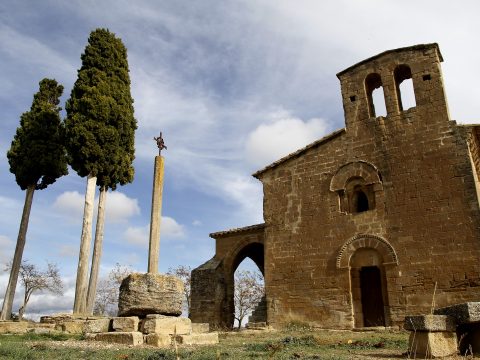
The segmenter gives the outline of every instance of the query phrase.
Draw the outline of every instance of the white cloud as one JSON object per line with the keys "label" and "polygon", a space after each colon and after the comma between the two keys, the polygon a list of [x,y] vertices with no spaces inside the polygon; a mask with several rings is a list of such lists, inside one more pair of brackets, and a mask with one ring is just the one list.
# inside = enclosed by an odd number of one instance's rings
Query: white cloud
{"label": "white cloud", "polygon": [[84,195],[82,195],[76,191],[66,191],[57,197],[53,204],[53,208],[63,215],[81,221],[83,215],[84,201]]}
{"label": "white cloud", "polygon": [[182,238],[186,235],[185,234],[184,226],[180,224],[174,219],[170,217],[166,216],[162,216],[161,223],[161,236],[165,236],[167,238]]}
{"label": "white cloud", "polygon": [[124,194],[118,191],[108,192],[106,203],[106,221],[111,222],[121,222],[127,220],[132,217],[140,214],[140,210],[137,199],[130,198]]}
{"label": "white cloud", "polygon": [[328,127],[326,120],[315,118],[311,119],[305,122],[298,118],[283,115],[281,118],[275,119],[272,123],[260,125],[253,131],[249,135],[245,145],[247,158],[249,162],[259,167],[263,167],[280,158],[305,146],[326,134]]}
{"label": "white cloud", "polygon": [[197,219],[193,221],[192,224],[194,226],[200,226],[204,225],[202,223],[202,221],[201,221]]}
{"label": "white cloud", "polygon": [[136,245],[148,246],[149,234],[149,225],[145,225],[147,226],[139,227],[128,227],[124,235],[126,241],[131,244]]}
{"label": "white cloud", "polygon": [[[123,222],[136,215],[140,215],[140,210],[137,199],[130,198],[126,195],[118,191],[114,191],[107,194],[105,214],[106,221],[116,223]],[[81,221],[83,215],[84,203],[84,195],[83,195],[76,191],[66,191],[57,197],[52,207],[62,215],[66,216],[76,221]],[[97,208],[98,202],[98,197],[95,197],[95,209]]]}
{"label": "white cloud", "polygon": [[[161,235],[161,239],[165,239],[165,240],[177,238],[181,238],[185,237],[185,231],[184,226],[180,224],[174,219],[170,217],[166,216],[162,216],[161,221],[160,229]],[[146,225],[141,227],[128,227],[124,235],[126,241],[131,244],[137,245],[148,246],[150,226]]]}

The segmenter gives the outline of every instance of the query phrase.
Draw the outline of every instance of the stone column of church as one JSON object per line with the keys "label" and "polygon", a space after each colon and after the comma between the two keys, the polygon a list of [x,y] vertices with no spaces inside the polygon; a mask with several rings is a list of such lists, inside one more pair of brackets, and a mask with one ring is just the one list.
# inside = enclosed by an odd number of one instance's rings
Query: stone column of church
{"label": "stone column of church", "polygon": [[164,158],[161,156],[156,156],[155,159],[154,172],[152,196],[151,217],[150,227],[149,246],[148,273],[157,274],[158,272],[159,249],[160,243],[160,225],[161,219],[162,197],[163,186],[164,168]]}

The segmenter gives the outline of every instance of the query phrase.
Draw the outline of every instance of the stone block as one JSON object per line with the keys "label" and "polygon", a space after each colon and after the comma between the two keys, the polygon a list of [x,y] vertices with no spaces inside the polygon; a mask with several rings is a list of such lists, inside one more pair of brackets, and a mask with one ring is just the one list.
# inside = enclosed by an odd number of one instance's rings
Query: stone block
{"label": "stone block", "polygon": [[187,318],[175,317],[171,316],[157,315],[151,314],[146,317],[142,322],[141,331],[146,334],[155,333],[167,335],[172,335],[175,333],[178,335],[191,334],[192,331],[191,320]]}
{"label": "stone block", "polygon": [[208,333],[210,330],[209,323],[191,323],[192,329],[192,333]]}
{"label": "stone block", "polygon": [[96,334],[94,339],[97,341],[112,343],[122,344],[135,346],[143,344],[143,334],[139,332],[105,332]]}
{"label": "stone block", "polygon": [[122,332],[137,331],[139,330],[139,318],[135,316],[130,316],[132,317],[119,317],[113,318],[112,325],[113,330]]}
{"label": "stone block", "polygon": [[428,332],[418,331],[416,332],[411,332],[409,339],[409,350],[410,358],[433,358],[449,356],[457,353],[457,337],[455,332]]}
{"label": "stone block", "polygon": [[108,332],[110,328],[111,320],[112,319],[106,318],[102,318],[100,319],[96,319],[86,320],[85,324],[85,328],[84,332],[87,333],[99,333]]}
{"label": "stone block", "polygon": [[178,335],[176,336],[176,340],[178,344],[187,345],[207,345],[218,344],[219,341],[217,332],[213,332],[209,333],[198,334],[182,335]]}
{"label": "stone block", "polygon": [[458,325],[463,324],[476,322],[480,322],[480,302],[468,302],[441,308],[436,309],[434,312],[435,314],[444,315],[448,315],[454,318]]}
{"label": "stone block", "polygon": [[150,314],[157,314],[178,316],[182,313],[183,297],[183,290],[184,286],[181,280],[175,276],[158,274],[147,274],[134,273],[125,278],[120,286],[119,307],[118,316],[144,316]]}
{"label": "stone block", "polygon": [[441,331],[455,331],[456,325],[454,318],[447,315],[432,315],[428,315],[410,316],[405,316],[404,327],[405,329],[411,331],[428,331],[432,332]]}
{"label": "stone block", "polygon": [[74,334],[81,334],[85,332],[85,321],[83,320],[72,320],[70,321],[66,321],[61,324],[57,325],[55,328],[56,330],[60,330],[67,333]]}
{"label": "stone block", "polygon": [[27,332],[28,322],[24,321],[0,321],[0,334],[7,333],[23,333]]}
{"label": "stone block", "polygon": [[159,347],[167,347],[171,345],[172,341],[172,337],[169,335],[153,333],[154,334],[147,334],[145,338],[148,345]]}

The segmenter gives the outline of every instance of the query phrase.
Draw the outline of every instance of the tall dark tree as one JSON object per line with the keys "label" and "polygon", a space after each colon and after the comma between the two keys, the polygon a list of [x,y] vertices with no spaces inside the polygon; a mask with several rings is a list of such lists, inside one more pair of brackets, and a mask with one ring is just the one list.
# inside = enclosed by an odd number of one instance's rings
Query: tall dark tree
{"label": "tall dark tree", "polygon": [[13,141],[7,155],[10,166],[10,171],[15,175],[17,183],[22,190],[26,190],[26,195],[24,207],[8,284],[2,309],[1,319],[10,319],[12,306],[24,249],[30,212],[34,191],[38,189],[43,189],[55,182],[57,178],[67,174],[67,163],[64,142],[64,130],[60,115],[59,99],[63,91],[63,86],[51,79],[43,79],[39,84],[39,90],[34,96],[30,111],[23,113]]}
{"label": "tall dark tree", "polygon": [[82,230],[75,296],[74,313],[82,313],[91,312],[95,295],[95,289],[90,290],[92,299],[91,307],[87,309],[88,258],[90,249],[93,212],[93,204],[95,184],[100,186],[99,222],[97,226],[90,286],[96,286],[103,234],[103,215],[106,192],[109,188],[115,190],[118,184],[122,185],[132,182],[134,173],[133,164],[134,154],[134,133],[137,126],[133,113],[133,100],[130,93],[130,83],[127,56],[127,51],[121,40],[107,29],[97,29],[91,32],[86,48],[81,57],[82,65],[66,106],[67,116],[66,122],[67,148],[71,166],[82,177],[87,176],[87,187],[85,198],[84,218]]}

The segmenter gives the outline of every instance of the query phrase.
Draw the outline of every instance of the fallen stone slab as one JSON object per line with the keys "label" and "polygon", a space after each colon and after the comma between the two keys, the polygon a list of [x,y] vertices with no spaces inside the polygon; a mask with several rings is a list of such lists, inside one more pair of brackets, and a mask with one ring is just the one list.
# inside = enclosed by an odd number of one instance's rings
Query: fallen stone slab
{"label": "fallen stone slab", "polygon": [[172,341],[172,337],[169,335],[155,333],[153,334],[149,334],[145,336],[146,342],[149,345],[159,347],[168,347],[171,345]]}
{"label": "fallen stone slab", "polygon": [[143,334],[140,332],[106,332],[104,333],[97,333],[93,339],[96,341],[100,341],[104,342],[122,344],[135,346],[143,344]]}
{"label": "fallen stone slab", "polygon": [[411,332],[409,339],[409,357],[416,359],[435,358],[449,356],[457,353],[457,337],[455,332],[428,332],[418,331],[416,332]]}
{"label": "fallen stone slab", "polygon": [[184,285],[180,279],[172,275],[132,273],[122,281],[120,288],[119,301],[118,307],[119,307],[118,315],[122,317],[125,316],[138,316],[142,317],[151,314],[158,314],[175,316],[179,316],[182,312]]}
{"label": "fallen stone slab", "polygon": [[87,320],[85,321],[84,330],[85,333],[99,333],[108,332],[110,328],[111,323],[111,319],[107,318],[103,318],[99,319],[95,319]]}
{"label": "fallen stone slab", "polygon": [[405,330],[414,331],[428,331],[432,332],[445,331],[455,331],[456,327],[455,319],[447,315],[434,315],[428,314],[430,315],[406,316],[404,322],[404,326]]}
{"label": "fallen stone slab", "polygon": [[0,321],[0,334],[7,333],[12,333],[16,334],[21,333],[25,333],[27,330],[28,326],[28,322],[24,321]]}
{"label": "fallen stone slab", "polygon": [[143,333],[147,334],[154,333],[167,335],[171,335],[175,334],[180,335],[187,334],[191,334],[192,330],[191,321],[189,318],[185,318],[153,314],[149,314],[142,322],[141,329]]}
{"label": "fallen stone slab", "polygon": [[191,323],[192,329],[192,333],[207,333],[211,330],[210,329],[209,323]]}
{"label": "fallen stone slab", "polygon": [[176,336],[176,340],[178,344],[187,345],[207,345],[218,344],[219,341],[217,332],[213,332],[209,333],[198,334],[182,335],[178,335]]}
{"label": "fallen stone slab", "polygon": [[433,314],[444,315],[448,315],[454,318],[458,325],[480,321],[480,302],[468,302],[441,308],[436,309]]}
{"label": "fallen stone slab", "polygon": [[112,328],[114,331],[127,332],[135,331],[139,331],[139,318],[135,316],[131,316],[129,317],[117,317],[113,318],[112,324]]}

